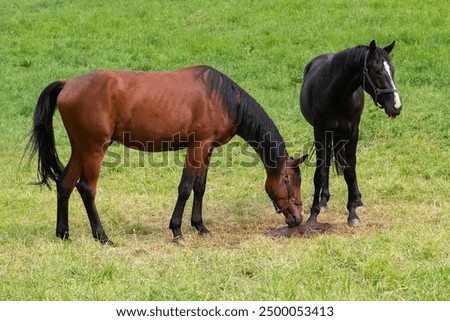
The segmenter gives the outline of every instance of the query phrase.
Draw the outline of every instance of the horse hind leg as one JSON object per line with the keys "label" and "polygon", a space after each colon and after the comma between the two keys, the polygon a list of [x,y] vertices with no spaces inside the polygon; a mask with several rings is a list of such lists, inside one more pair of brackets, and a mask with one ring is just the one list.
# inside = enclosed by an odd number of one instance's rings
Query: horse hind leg
{"label": "horse hind leg", "polygon": [[324,132],[320,130],[315,128],[314,130],[316,153],[316,167],[314,177],[314,193],[313,200],[311,208],[310,215],[307,221],[310,222],[317,222],[317,217],[320,213],[321,205],[321,194],[324,202],[327,196],[324,192],[325,183],[327,178],[326,156],[326,152],[325,137]]}
{"label": "horse hind leg", "polygon": [[313,202],[311,208],[310,215],[307,221],[310,222],[317,222],[317,217],[320,213],[322,207],[326,207],[327,202],[328,198],[324,189],[327,175],[326,174],[326,166],[323,164],[317,164],[316,170],[314,176],[314,193]]}
{"label": "horse hind leg", "polygon": [[325,179],[322,190],[320,196],[320,207],[323,208],[327,208],[327,204],[330,198],[329,185],[329,170],[327,167],[326,172],[327,170],[326,174]]}
{"label": "horse hind leg", "polygon": [[[331,156],[332,149],[331,140],[330,138],[326,136],[325,143],[326,145],[323,147],[325,148],[324,161],[325,162],[324,167],[322,170],[323,182],[321,191],[320,196],[320,208],[326,208],[328,202],[330,198],[329,183],[329,174],[331,165],[331,161],[332,155]],[[326,132],[326,134],[327,135],[333,132]]]}
{"label": "horse hind leg", "polygon": [[93,237],[102,244],[114,245],[113,243],[106,234],[101,223],[95,202],[96,190],[97,183],[101,168],[101,165],[103,157],[103,153],[99,153],[87,156],[82,169],[81,177],[76,186],[84,204],[91,227]]}
{"label": "horse hind leg", "polygon": [[56,236],[64,240],[69,239],[69,230],[68,215],[69,199],[72,192],[80,176],[81,168],[80,163],[78,158],[72,154],[70,159],[61,176],[57,182],[57,213],[56,232]]}
{"label": "horse hind leg", "polygon": [[80,179],[76,187],[77,187],[79,193],[82,198],[88,217],[91,227],[93,237],[97,240],[102,244],[114,245],[113,243],[108,237],[105,232],[101,223],[95,203],[95,193],[93,193],[91,185],[84,179]]}

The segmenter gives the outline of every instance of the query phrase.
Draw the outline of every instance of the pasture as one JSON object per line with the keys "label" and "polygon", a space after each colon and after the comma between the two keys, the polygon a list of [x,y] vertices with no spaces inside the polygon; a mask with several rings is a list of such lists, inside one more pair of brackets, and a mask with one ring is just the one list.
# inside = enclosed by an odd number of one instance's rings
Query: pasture
{"label": "pasture", "polygon": [[[450,119],[448,106],[450,65],[450,21],[447,1],[323,0],[313,1],[140,1],[0,0],[0,181],[0,300],[450,300]],[[240,85],[262,105],[278,127],[292,156],[302,156],[313,140],[312,129],[299,112],[299,95],[304,65],[315,55],[369,43],[374,38],[381,47],[397,41],[391,57],[396,70],[396,84],[403,101],[403,113],[393,122],[375,107],[367,94],[360,130],[357,171],[364,207],[357,209],[362,224],[356,228],[346,227],[347,194],[344,179],[333,174],[330,178],[331,198],[326,211],[320,214],[319,221],[337,225],[336,233],[301,239],[268,239],[263,233],[284,224],[284,217],[276,214],[264,190],[265,172],[255,153],[238,137],[214,152],[204,199],[204,220],[214,237],[201,239],[190,225],[191,198],[186,208],[183,227],[186,244],[183,248],[171,244],[172,234],[168,228],[176,198],[185,152],[145,154],[113,144],[104,161],[97,192],[97,206],[106,231],[117,246],[102,246],[92,238],[85,210],[78,193],[72,193],[69,214],[71,241],[65,242],[55,237],[56,191],[30,185],[36,178],[36,158],[30,163],[23,155],[37,98],[47,84],[99,69],[169,70],[191,65],[209,65],[223,72]],[[312,202],[314,166],[302,165],[302,195],[306,215]],[[57,150],[65,162],[70,154],[69,141],[57,112],[54,119]]]}

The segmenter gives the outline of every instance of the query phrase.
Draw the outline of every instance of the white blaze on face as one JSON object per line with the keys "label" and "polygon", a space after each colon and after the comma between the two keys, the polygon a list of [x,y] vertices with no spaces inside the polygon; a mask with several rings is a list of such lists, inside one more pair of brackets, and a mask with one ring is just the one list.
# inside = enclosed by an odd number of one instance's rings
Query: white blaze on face
{"label": "white blaze on face", "polygon": [[[392,77],[391,70],[389,64],[385,61],[383,62],[386,72],[388,73],[391,84],[393,88],[393,89],[397,90]],[[399,109],[402,105],[398,91],[395,91],[394,94],[394,107],[395,109]]]}

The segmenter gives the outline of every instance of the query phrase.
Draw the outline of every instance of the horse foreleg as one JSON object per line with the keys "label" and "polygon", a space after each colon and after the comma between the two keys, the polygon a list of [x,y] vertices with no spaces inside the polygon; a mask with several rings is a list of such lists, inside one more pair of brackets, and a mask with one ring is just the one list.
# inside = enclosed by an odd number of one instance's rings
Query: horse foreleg
{"label": "horse foreleg", "polygon": [[99,153],[95,155],[89,155],[83,165],[81,177],[76,186],[82,198],[90,224],[93,237],[101,243],[113,245],[113,242],[109,240],[104,230],[99,217],[95,202],[96,190],[97,183],[101,168],[101,165],[103,157],[103,153]]}
{"label": "horse foreleg", "polygon": [[56,236],[64,240],[69,238],[68,210],[70,196],[74,188],[76,183],[80,176],[80,164],[78,159],[72,155],[69,161],[57,183],[57,213],[56,232]]}
{"label": "horse foreleg", "polygon": [[205,193],[207,176],[207,166],[202,172],[200,172],[196,179],[193,189],[194,189],[194,198],[192,211],[191,224],[194,227],[198,230],[199,235],[210,236],[210,232],[203,223],[202,216],[202,201],[204,193]]}
{"label": "horse foreleg", "polygon": [[345,156],[346,166],[344,169],[344,177],[347,184],[348,190],[348,198],[347,209],[349,213],[348,218],[348,226],[356,226],[360,224],[360,220],[356,212],[356,207],[362,205],[361,198],[361,194],[357,183],[356,168],[356,150],[358,138],[358,129],[356,128],[352,134],[348,143],[345,150]]}
{"label": "horse foreleg", "polygon": [[198,231],[200,235],[210,235],[210,233],[203,223],[202,216],[202,201],[206,186],[207,172],[212,149],[211,143],[205,143],[203,142],[199,144],[196,142],[197,145],[190,146],[187,152],[184,170],[178,189],[178,198],[176,204],[170,223],[169,228],[172,230],[174,237],[173,241],[177,243],[183,240],[181,229],[182,219],[185,205],[193,189],[194,191],[194,197],[191,221],[191,223]]}
{"label": "horse foreleg", "polygon": [[193,174],[185,164],[181,180],[178,187],[178,197],[176,203],[175,208],[172,215],[169,226],[173,233],[173,242],[178,243],[182,242],[184,240],[181,229],[182,219],[184,210],[186,203],[189,198],[195,182],[196,177],[194,173]]}
{"label": "horse foreleg", "polygon": [[205,236],[211,236],[210,231],[206,227],[203,222],[202,215],[202,202],[206,187],[207,176],[209,163],[213,148],[211,143],[205,142],[199,145],[201,146],[196,146],[193,150],[194,157],[188,158],[189,162],[193,169],[196,173],[196,178],[194,186],[194,197],[191,220],[191,225],[196,228],[199,234]]}

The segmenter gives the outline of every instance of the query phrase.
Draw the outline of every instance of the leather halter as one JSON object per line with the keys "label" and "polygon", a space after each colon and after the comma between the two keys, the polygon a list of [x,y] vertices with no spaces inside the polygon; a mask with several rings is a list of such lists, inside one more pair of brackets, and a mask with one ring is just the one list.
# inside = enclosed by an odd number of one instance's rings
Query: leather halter
{"label": "leather halter", "polygon": [[[286,170],[282,180],[273,194],[269,196],[274,207],[277,213],[279,214],[283,212],[292,205],[302,205],[302,201],[299,200],[294,197],[292,190],[290,184],[289,186],[290,177],[287,170],[287,166],[286,165]],[[280,191],[284,184],[286,185],[288,193],[288,197],[289,201],[283,206],[279,208],[275,201],[274,198]]]}
{"label": "leather halter", "polygon": [[362,87],[366,92],[366,78],[373,90],[374,94],[374,96],[371,95],[375,105],[378,106],[378,95],[382,93],[392,93],[399,92],[394,87],[383,89],[378,88],[373,81],[369,74],[368,68],[367,67],[368,57],[370,50],[367,50],[364,60],[363,77]]}

